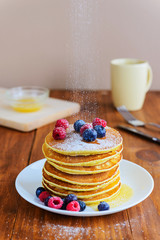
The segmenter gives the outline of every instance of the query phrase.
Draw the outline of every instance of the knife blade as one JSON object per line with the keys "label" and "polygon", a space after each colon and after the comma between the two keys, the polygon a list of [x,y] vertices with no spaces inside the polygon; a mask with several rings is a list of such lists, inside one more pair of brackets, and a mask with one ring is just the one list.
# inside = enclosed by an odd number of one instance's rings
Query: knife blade
{"label": "knife blade", "polygon": [[117,127],[126,131],[131,132],[135,134],[139,135],[147,139],[155,142],[160,144],[160,139],[156,137],[154,137],[145,133],[134,128],[129,127],[121,125],[118,125]]}

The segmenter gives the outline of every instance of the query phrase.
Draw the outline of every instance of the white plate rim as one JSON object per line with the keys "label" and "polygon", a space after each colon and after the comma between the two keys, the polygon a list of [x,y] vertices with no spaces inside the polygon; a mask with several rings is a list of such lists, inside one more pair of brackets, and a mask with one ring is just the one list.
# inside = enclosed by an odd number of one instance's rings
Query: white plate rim
{"label": "white plate rim", "polygon": [[[110,210],[104,211],[91,211],[87,210],[90,209],[88,206],[86,211],[80,212],[67,211],[65,210],[54,209],[46,206],[42,203],[40,201],[38,198],[36,200],[36,195],[32,197],[34,198],[32,199],[28,198],[24,193],[19,183],[21,179],[24,175],[26,171],[33,167],[35,167],[38,165],[43,165],[46,160],[45,158],[43,159],[37,160],[36,162],[32,163],[23,169],[18,175],[15,181],[15,185],[16,189],[20,196],[28,202],[42,209],[58,214],[71,216],[84,217],[100,216],[112,214],[125,210],[134,206],[138,204],[147,198],[151,193],[154,187],[154,181],[150,173],[145,169],[137,164],[134,163],[125,159],[122,159],[120,163],[120,167],[123,164],[125,164],[130,167],[134,167],[133,166],[142,171],[145,175],[150,183],[150,187],[147,192],[144,196],[138,199],[133,203],[125,204],[125,203],[121,206],[109,209]],[[41,186],[41,182],[40,185],[38,186]]]}

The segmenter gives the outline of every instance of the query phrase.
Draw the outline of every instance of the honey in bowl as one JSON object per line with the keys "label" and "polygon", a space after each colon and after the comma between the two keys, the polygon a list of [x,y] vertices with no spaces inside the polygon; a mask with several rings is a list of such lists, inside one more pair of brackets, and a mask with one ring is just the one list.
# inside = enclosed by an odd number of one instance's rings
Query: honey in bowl
{"label": "honey in bowl", "polygon": [[40,110],[42,107],[43,106],[39,103],[37,103],[36,99],[32,98],[21,98],[23,99],[19,99],[18,102],[17,100],[15,104],[12,105],[14,106],[12,106],[15,111],[22,112],[34,112]]}
{"label": "honey in bowl", "polygon": [[6,99],[8,104],[16,111],[25,113],[38,111],[39,110],[43,107],[45,101],[48,97],[49,95],[49,91],[47,88],[30,86],[21,86],[23,87],[18,87],[12,88],[6,91]]}

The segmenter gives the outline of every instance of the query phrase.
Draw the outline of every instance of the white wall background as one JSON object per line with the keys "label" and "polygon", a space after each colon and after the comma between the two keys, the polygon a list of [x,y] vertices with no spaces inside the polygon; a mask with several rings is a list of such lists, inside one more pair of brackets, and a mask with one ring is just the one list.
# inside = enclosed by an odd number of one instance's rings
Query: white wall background
{"label": "white wall background", "polygon": [[127,57],[144,59],[148,61],[152,67],[154,76],[152,89],[160,89],[160,4],[160,0],[122,0],[120,1],[114,0],[15,0],[0,0],[0,86],[5,87],[11,87],[21,85],[39,85],[48,87],[53,89],[58,88],[76,88],[110,89],[110,60],[116,58]]}

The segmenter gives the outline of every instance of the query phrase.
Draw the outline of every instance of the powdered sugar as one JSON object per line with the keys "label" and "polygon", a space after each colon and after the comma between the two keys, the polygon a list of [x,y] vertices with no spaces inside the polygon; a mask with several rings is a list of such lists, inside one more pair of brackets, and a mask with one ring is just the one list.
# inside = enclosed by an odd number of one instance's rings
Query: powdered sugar
{"label": "powdered sugar", "polygon": [[88,151],[97,150],[104,150],[113,148],[121,144],[122,142],[122,138],[118,131],[109,127],[106,127],[106,136],[103,138],[98,138],[93,142],[85,142],[80,134],[74,131],[73,125],[70,125],[68,130],[67,132],[66,139],[62,141],[56,140],[50,137],[47,142],[49,145],[55,149],[57,149],[69,152],[71,151],[72,152]]}

